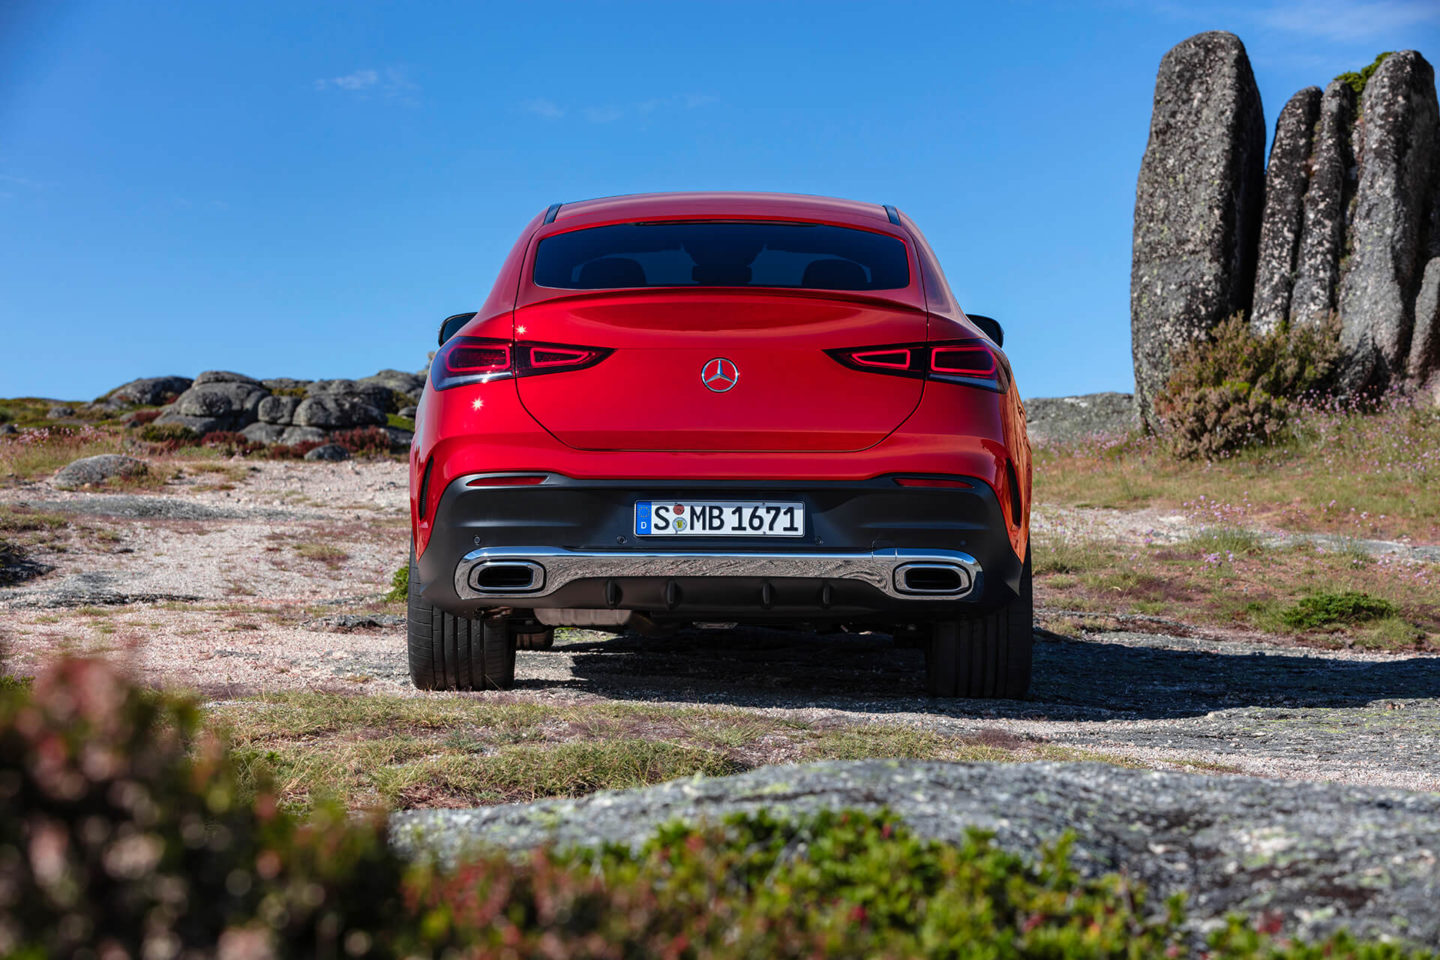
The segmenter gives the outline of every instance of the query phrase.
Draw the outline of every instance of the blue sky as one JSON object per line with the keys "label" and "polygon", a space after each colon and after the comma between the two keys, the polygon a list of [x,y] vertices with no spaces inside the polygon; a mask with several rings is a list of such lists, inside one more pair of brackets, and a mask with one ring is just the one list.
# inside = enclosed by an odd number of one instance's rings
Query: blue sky
{"label": "blue sky", "polygon": [[824,194],[900,205],[926,230],[964,307],[1002,319],[1012,361],[1026,396],[1131,389],[1128,294],[1133,197],[1158,61],[1168,47],[1203,29],[1232,29],[1247,43],[1270,124],[1293,91],[1365,64],[1381,49],[1415,48],[1440,60],[1440,2],[1279,0],[1267,3],[634,3],[214,3],[12,0],[0,5],[0,394],[87,399],[136,376],[228,368],[258,376],[359,377],[382,367],[419,368],[443,316],[478,306],[521,226],[549,202],[656,189],[758,189]]}

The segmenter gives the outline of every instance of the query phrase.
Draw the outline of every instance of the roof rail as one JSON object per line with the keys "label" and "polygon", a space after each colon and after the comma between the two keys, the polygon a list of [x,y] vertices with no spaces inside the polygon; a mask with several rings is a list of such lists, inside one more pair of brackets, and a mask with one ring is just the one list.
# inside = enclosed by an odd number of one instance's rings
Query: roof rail
{"label": "roof rail", "polygon": [[554,203],[548,207],[543,220],[544,225],[554,222],[563,203]]}
{"label": "roof rail", "polygon": [[898,212],[895,206],[886,204],[884,208],[890,223],[898,226],[901,223]]}

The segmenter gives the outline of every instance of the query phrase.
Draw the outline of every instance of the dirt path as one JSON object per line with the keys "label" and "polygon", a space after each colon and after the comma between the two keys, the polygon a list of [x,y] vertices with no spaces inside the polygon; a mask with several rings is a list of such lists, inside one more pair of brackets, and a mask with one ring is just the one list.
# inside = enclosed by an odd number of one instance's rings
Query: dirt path
{"label": "dirt path", "polygon": [[[1440,658],[1337,653],[1235,640],[1203,640],[1143,632],[1103,633],[1077,641],[1044,634],[1037,640],[1035,688],[1027,702],[931,701],[921,691],[921,655],[879,636],[822,637],[741,630],[691,633],[660,639],[563,631],[555,651],[519,654],[515,698],[567,702],[636,701],[711,705],[832,722],[881,722],[1055,744],[1133,764],[1440,791]],[[406,676],[402,609],[379,602],[406,553],[405,466],[391,463],[236,464],[203,472],[197,467],[160,491],[145,495],[60,493],[40,483],[0,491],[0,510],[59,517],[68,523],[31,551],[52,572],[0,593],[0,637],[12,672],[31,673],[58,650],[93,651],[121,659],[148,682],[192,688],[213,701],[265,690],[310,689],[414,695]],[[1190,536],[1190,521],[1160,514],[1046,509],[1035,518],[1038,538],[1065,533],[1133,542]]]}

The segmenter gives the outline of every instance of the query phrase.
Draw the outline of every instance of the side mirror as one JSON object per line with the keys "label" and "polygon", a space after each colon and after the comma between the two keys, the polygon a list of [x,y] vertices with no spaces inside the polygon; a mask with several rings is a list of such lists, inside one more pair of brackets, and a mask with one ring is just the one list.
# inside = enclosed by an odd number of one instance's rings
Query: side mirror
{"label": "side mirror", "polygon": [[438,343],[442,346],[466,324],[477,315],[474,312],[456,314],[448,317],[443,321],[439,332]]}
{"label": "side mirror", "polygon": [[999,346],[1003,347],[1004,335],[1001,325],[991,317],[967,313],[966,317]]}

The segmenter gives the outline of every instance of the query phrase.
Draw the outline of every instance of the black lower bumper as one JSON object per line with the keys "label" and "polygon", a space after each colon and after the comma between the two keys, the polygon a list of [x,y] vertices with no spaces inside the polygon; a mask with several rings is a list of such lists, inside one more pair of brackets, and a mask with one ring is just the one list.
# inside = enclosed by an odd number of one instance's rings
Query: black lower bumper
{"label": "black lower bumper", "polygon": [[[989,484],[973,479],[968,487],[900,487],[889,476],[861,482],[727,482],[583,481],[553,476],[539,486],[470,487],[471,476],[452,481],[439,499],[429,544],[417,563],[423,598],[457,615],[476,616],[493,609],[610,609],[638,611],[655,620],[787,621],[881,623],[956,615],[1006,602],[1018,592],[1021,565],[1012,548],[1000,506]],[[807,527],[801,538],[692,537],[642,538],[634,534],[634,505],[638,500],[798,500],[806,503]],[[906,565],[907,558],[953,565],[957,577],[973,576],[972,588],[950,596],[905,595],[889,580],[891,568]],[[531,558],[543,586],[500,597],[469,580],[474,565],[488,557]]]}

